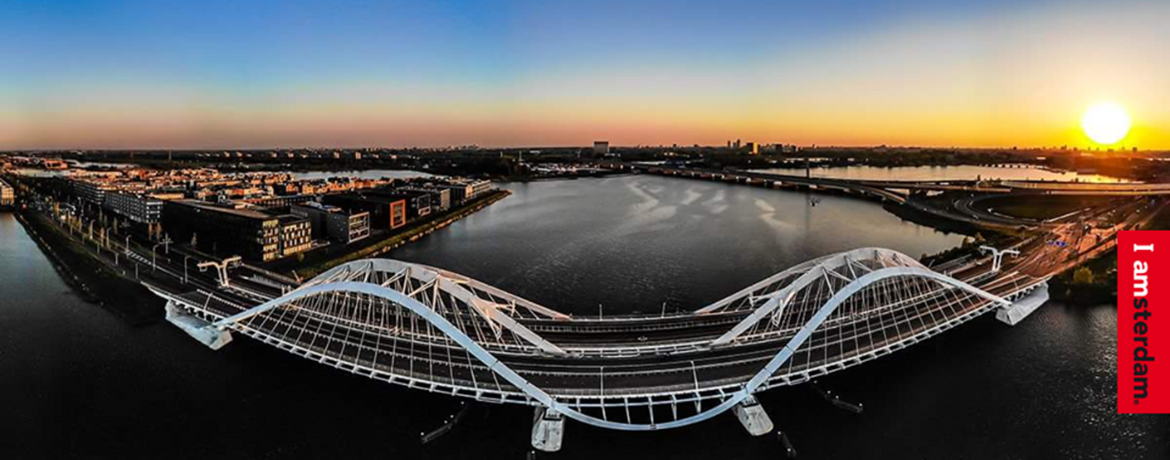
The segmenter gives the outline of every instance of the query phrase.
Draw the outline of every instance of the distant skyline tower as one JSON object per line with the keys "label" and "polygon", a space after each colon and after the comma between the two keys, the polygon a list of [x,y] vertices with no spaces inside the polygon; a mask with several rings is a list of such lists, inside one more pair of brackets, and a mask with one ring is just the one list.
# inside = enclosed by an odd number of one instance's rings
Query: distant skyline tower
{"label": "distant skyline tower", "polygon": [[740,139],[736,139],[734,143],[734,149],[738,150],[741,146],[741,141]]}
{"label": "distant skyline tower", "polygon": [[609,153],[609,141],[595,141],[593,147],[593,151],[595,155],[604,155]]}

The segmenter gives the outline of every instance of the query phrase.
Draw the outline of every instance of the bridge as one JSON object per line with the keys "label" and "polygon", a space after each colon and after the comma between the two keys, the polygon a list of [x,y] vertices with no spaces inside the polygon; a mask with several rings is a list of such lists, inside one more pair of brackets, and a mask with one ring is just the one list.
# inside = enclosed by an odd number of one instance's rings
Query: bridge
{"label": "bridge", "polygon": [[679,167],[610,161],[597,163],[598,167],[670,176],[685,177],[763,186],[769,188],[792,188],[826,190],[861,195],[898,203],[907,202],[907,192],[943,192],[950,191],[984,193],[1020,193],[1062,195],[1121,196],[1149,196],[1170,194],[1170,184],[1156,183],[1098,183],[1088,182],[969,180],[948,180],[900,181],[841,179],[743,170]]}
{"label": "bridge", "polygon": [[754,436],[769,432],[773,425],[753,395],[774,387],[798,384],[894,353],[989,312],[1013,325],[1047,299],[1045,277],[1025,274],[1017,260],[974,260],[933,270],[904,254],[882,248],[864,248],[814,259],[782,271],[696,311],[675,314],[574,317],[464,276],[434,267],[387,259],[361,260],[338,266],[276,298],[239,297],[226,290],[149,288],[167,300],[167,319],[214,350],[224,346],[239,334],[324,365],[405,387],[482,401],[535,406],[533,446],[554,452],[560,446],[566,418],[598,427],[632,431],[659,430],[691,425],[731,411]]}

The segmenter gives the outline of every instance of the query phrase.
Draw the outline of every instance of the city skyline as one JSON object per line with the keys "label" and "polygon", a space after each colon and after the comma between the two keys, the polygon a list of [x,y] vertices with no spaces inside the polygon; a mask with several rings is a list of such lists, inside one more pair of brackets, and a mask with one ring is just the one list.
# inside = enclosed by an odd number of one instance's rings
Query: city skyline
{"label": "city skyline", "polygon": [[1114,148],[1170,149],[1170,61],[1160,45],[1170,36],[1156,21],[1170,13],[1170,5],[1136,1],[1100,5],[1033,2],[1026,4],[966,2],[944,5],[900,0],[877,3],[835,2],[816,6],[742,2],[721,6],[650,2],[634,5],[600,2],[542,4],[533,2],[424,4],[231,4],[165,5],[130,2],[80,2],[57,5],[16,3],[0,22],[0,50],[13,58],[0,65],[0,149],[194,149],[291,147],[585,145],[602,138],[616,145],[722,145],[729,139],[821,145],[905,145],[951,147],[1096,147],[1082,132],[1079,120],[1088,106],[1110,100],[1128,109],[1134,127]]}

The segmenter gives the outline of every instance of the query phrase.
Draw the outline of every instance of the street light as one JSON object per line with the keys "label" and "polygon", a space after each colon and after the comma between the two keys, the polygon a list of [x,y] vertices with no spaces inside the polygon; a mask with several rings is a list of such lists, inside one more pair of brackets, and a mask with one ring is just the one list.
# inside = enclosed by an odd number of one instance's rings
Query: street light
{"label": "street light", "polygon": [[157,248],[159,246],[163,246],[167,245],[170,241],[166,240],[161,242],[157,243],[152,246],[152,271],[156,270]]}
{"label": "street light", "polygon": [[188,260],[194,257],[187,254],[184,258],[183,267],[184,265],[184,274],[183,283],[186,284],[188,283]]}
{"label": "street light", "polygon": [[234,256],[224,259],[219,262],[211,261],[203,262],[196,265],[201,271],[205,271],[209,268],[214,268],[217,270],[219,277],[219,283],[220,287],[230,287],[230,279],[227,272],[227,268],[237,266],[241,261],[241,256]]}

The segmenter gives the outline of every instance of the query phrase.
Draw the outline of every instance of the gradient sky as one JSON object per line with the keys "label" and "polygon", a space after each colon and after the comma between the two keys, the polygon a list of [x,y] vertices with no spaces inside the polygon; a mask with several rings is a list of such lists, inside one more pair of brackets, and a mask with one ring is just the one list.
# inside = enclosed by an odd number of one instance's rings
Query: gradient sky
{"label": "gradient sky", "polygon": [[722,144],[729,139],[823,145],[1040,146],[1091,145],[1078,126],[1082,111],[1093,102],[1109,99],[1127,107],[1135,126],[1122,145],[1170,150],[1170,2],[888,1],[629,1],[368,2],[228,1],[6,1],[0,19],[0,149],[63,148],[246,148],[319,146],[584,145],[603,138],[615,144]]}

